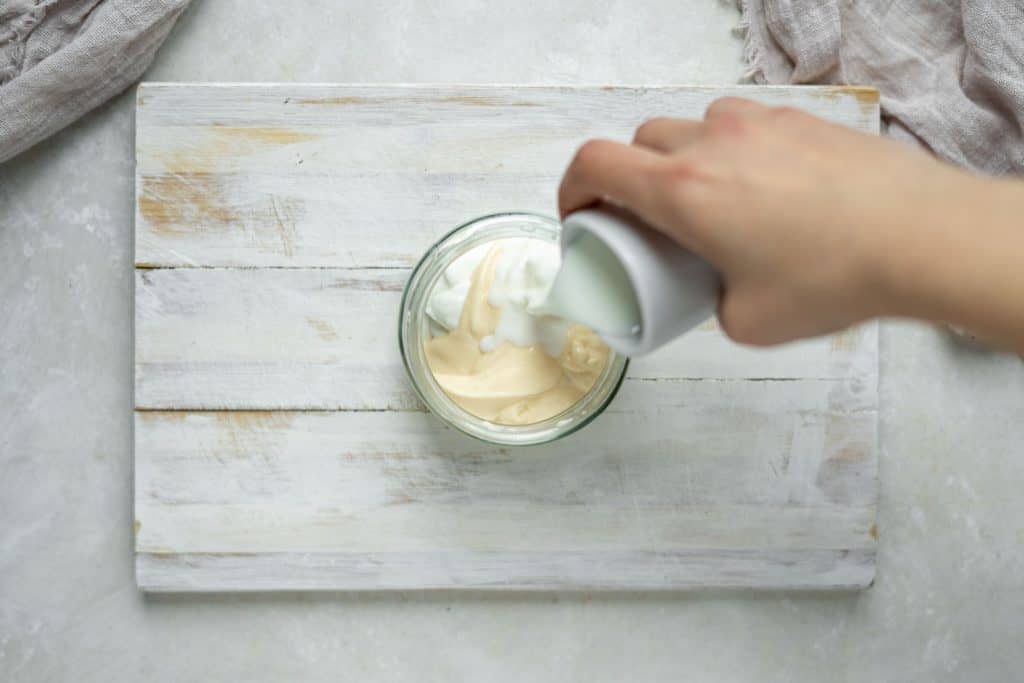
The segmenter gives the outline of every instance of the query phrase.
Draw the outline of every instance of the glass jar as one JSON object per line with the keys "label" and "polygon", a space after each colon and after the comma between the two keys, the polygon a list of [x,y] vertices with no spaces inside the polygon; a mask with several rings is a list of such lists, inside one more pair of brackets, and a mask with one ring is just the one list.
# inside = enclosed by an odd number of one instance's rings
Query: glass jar
{"label": "glass jar", "polygon": [[407,374],[413,387],[420,398],[437,417],[461,432],[487,442],[504,446],[541,444],[556,440],[580,429],[600,414],[614,397],[626,373],[628,358],[612,351],[601,375],[587,394],[563,412],[541,421],[525,425],[501,425],[475,416],[456,404],[437,384],[427,362],[424,345],[430,338],[430,327],[426,312],[427,303],[436,283],[451,263],[471,249],[486,242],[508,238],[534,238],[558,244],[561,227],[557,220],[541,215],[528,213],[502,213],[481,217],[455,228],[427,250],[414,269],[404,289],[399,316],[399,347]]}

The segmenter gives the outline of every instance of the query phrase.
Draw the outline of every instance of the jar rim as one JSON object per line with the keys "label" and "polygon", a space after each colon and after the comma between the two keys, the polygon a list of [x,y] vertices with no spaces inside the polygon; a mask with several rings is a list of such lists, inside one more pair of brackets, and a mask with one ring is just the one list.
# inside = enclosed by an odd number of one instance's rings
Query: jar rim
{"label": "jar rim", "polygon": [[[617,394],[627,373],[629,359],[613,350],[602,374],[585,396],[562,412],[543,420],[525,425],[501,425],[473,415],[457,404],[438,386],[426,364],[422,333],[425,326],[422,309],[437,280],[451,262],[475,246],[500,239],[514,237],[532,237],[557,242],[561,228],[559,221],[544,214],[522,211],[507,211],[487,214],[461,224],[445,233],[426,250],[410,273],[401,297],[398,325],[398,343],[406,376],[418,397],[435,416],[451,427],[478,440],[501,446],[522,446],[548,443],[572,434],[591,422],[604,411]],[[441,263],[445,256],[450,256],[448,261]]]}

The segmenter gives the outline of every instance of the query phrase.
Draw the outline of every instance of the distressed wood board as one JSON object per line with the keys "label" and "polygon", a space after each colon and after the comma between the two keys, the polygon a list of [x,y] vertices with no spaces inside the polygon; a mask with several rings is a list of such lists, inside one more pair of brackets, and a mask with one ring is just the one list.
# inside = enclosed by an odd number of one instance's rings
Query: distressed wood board
{"label": "distressed wood board", "polygon": [[147,591],[470,589],[686,589],[703,587],[853,589],[869,586],[875,573],[877,477],[878,333],[876,324],[764,351],[736,346],[710,322],[632,367],[621,391],[602,418],[556,444],[522,449],[490,447],[447,429],[422,408],[404,378],[396,341],[398,305],[404,280],[423,250],[451,227],[481,214],[504,210],[554,211],[556,183],[574,149],[588,137],[627,139],[642,120],[661,115],[700,117],[709,102],[727,93],[794,106],[862,130],[878,131],[878,95],[864,88],[445,86],[144,84],[138,89],[136,118],[135,427],[135,543],[137,584]]}

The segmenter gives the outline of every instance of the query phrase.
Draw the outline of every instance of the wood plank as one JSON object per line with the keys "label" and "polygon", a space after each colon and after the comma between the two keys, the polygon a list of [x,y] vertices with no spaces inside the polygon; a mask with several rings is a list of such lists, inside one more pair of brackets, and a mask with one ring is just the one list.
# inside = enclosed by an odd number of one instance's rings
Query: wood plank
{"label": "wood plank", "polygon": [[669,552],[580,552],[548,553],[465,551],[447,554],[428,562],[418,553],[367,553],[139,554],[136,559],[136,581],[143,590],[157,592],[320,590],[370,591],[403,590],[415,585],[421,590],[454,589],[515,590],[675,590],[717,588],[758,588],[785,590],[850,590],[868,587],[875,578],[875,552],[871,550],[777,550],[770,554],[758,551],[725,551],[716,549]]}
{"label": "wood plank", "polygon": [[409,266],[443,232],[471,218],[499,210],[527,210],[553,214],[558,178],[577,146],[592,136],[628,140],[639,123],[658,115],[700,118],[710,101],[725,95],[740,95],[772,104],[787,104],[863,130],[878,131],[878,96],[875,90],[854,88],[688,87],[435,86],[142,84],[137,92],[137,165],[136,263],[141,266]]}
{"label": "wood plank", "polygon": [[[633,383],[603,418],[585,429],[585,440],[566,440],[543,447],[510,450],[487,446],[438,427],[430,415],[412,412],[138,412],[136,419],[137,547],[142,585],[161,589],[212,588],[225,578],[200,572],[172,581],[162,560],[153,564],[146,554],[196,557],[217,567],[221,554],[255,554],[280,588],[301,587],[308,581],[327,581],[331,588],[435,588],[439,566],[459,576],[464,585],[538,587],[545,581],[512,559],[543,554],[559,572],[560,587],[644,585],[653,557],[701,558],[722,572],[712,585],[821,585],[837,571],[851,571],[850,585],[865,585],[872,579],[868,564],[836,569],[842,557],[868,558],[875,551],[876,415],[870,399],[838,382],[745,382],[746,400],[736,403],[735,383],[700,381]],[[347,566],[358,556],[375,568],[376,584],[364,584],[370,577],[328,578],[312,555],[326,554]],[[778,576],[779,557],[799,557],[820,569]],[[291,579],[277,573],[298,555],[311,564]],[[671,585],[679,587],[708,578],[705,570]],[[492,562],[473,563],[489,552]],[[821,556],[834,561],[818,567]]]}
{"label": "wood plank", "polygon": [[[802,507],[836,504],[864,506],[875,502],[876,411],[870,397],[841,383],[773,382],[660,381],[627,383],[603,416],[573,438],[542,446],[510,449],[486,445],[444,428],[428,413],[317,411],[218,412],[144,411],[136,413],[137,498],[159,504],[300,504],[393,505],[416,501],[443,504],[474,499],[607,506],[728,504]],[[736,387],[743,389],[743,401],[737,400]]]}
{"label": "wood plank", "polygon": [[[404,269],[160,269],[136,271],[136,406],[149,409],[419,409],[420,404],[406,381],[397,346],[397,319],[402,287],[409,272]],[[877,371],[877,324],[869,324],[836,336],[795,343],[772,349],[745,348],[729,341],[711,322],[655,354],[632,363],[629,376],[636,379],[710,378],[725,379],[857,379],[870,386]]]}
{"label": "wood plank", "polygon": [[329,552],[422,552],[428,555],[463,550],[559,552],[586,550],[597,552],[628,549],[669,552],[685,549],[723,550],[832,549],[860,550],[875,548],[869,532],[875,521],[873,508],[856,508],[845,505],[813,508],[713,505],[684,507],[628,508],[593,505],[583,515],[577,506],[553,503],[543,505],[454,503],[445,505],[428,505],[416,502],[358,511],[302,505],[240,505],[236,504],[178,505],[142,504],[137,514],[148,521],[140,526],[139,552],[166,553]]}

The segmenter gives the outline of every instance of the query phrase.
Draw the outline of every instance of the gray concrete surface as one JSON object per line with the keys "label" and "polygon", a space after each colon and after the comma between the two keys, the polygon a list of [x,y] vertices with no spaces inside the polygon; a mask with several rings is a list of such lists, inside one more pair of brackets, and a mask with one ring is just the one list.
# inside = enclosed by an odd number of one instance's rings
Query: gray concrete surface
{"label": "gray concrete surface", "polygon": [[[131,548],[132,96],[124,94],[49,141],[0,167],[0,680],[7,681],[520,680],[867,681],[1020,681],[1024,620],[1024,367],[1016,356],[983,354],[959,347],[931,327],[888,322],[883,329],[883,394],[879,576],[874,588],[859,594],[622,594],[618,595],[344,594],[143,597],[133,586]],[[730,34],[736,12],[712,0],[485,3],[481,0],[269,3],[196,0],[147,76],[154,80],[733,83],[742,72],[739,41]]]}

